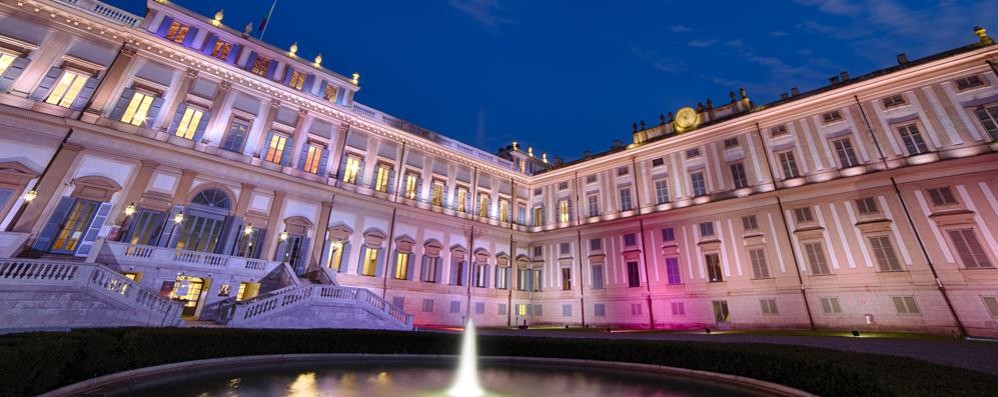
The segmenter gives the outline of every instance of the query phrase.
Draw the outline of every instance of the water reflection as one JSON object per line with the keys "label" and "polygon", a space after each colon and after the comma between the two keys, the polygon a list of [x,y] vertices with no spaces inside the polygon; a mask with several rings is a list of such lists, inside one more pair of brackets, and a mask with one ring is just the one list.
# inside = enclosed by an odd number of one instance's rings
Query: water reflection
{"label": "water reflection", "polygon": [[[141,388],[115,393],[112,389],[108,395],[127,395],[161,397],[200,396],[222,396],[245,397],[268,396],[305,397],[325,396],[348,397],[444,397],[455,368],[431,364],[379,365],[359,364],[313,364],[309,367],[276,367],[268,369],[242,370],[235,373],[205,373],[195,376],[161,381]],[[751,396],[755,394],[713,385],[632,372],[574,368],[566,369],[543,366],[483,365],[479,371],[482,386],[488,391],[487,397],[554,396],[593,397],[600,396],[645,397]]]}

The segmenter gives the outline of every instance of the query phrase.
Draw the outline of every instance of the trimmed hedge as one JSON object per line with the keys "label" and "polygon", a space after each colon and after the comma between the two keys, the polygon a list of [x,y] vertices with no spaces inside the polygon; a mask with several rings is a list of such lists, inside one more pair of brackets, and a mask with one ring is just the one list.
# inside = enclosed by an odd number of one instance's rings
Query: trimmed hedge
{"label": "trimmed hedge", "polygon": [[[220,329],[121,328],[81,330],[64,333],[29,333],[0,336],[0,396],[33,395],[94,377],[132,369],[176,362],[219,357],[276,354],[334,353],[409,354],[457,354],[459,335],[439,333],[347,330],[254,330]],[[998,381],[996,376],[904,358],[807,347],[781,345],[598,339],[568,339],[508,336],[480,336],[478,352],[482,355],[587,359],[654,364],[744,376],[786,385],[824,396],[886,395],[908,396],[935,395],[990,395]]]}

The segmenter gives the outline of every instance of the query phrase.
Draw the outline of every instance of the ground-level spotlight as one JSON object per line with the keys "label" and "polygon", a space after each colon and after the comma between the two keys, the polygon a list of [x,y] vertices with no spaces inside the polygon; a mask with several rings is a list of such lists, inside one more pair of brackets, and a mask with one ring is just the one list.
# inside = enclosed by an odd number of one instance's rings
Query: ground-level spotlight
{"label": "ground-level spotlight", "polygon": [[712,332],[710,328],[706,328],[705,331],[706,334],[711,334],[711,332]]}
{"label": "ground-level spotlight", "polygon": [[852,330],[851,333],[853,337],[858,337],[860,336],[860,332],[857,330]]}

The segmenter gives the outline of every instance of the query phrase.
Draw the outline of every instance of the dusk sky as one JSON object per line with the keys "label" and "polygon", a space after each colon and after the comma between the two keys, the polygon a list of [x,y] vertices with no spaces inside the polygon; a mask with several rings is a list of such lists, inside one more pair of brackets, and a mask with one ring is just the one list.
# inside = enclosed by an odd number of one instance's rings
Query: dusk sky
{"label": "dusk sky", "polygon": [[[325,66],[345,75],[361,73],[359,102],[492,152],[514,140],[568,160],[579,158],[584,150],[603,151],[616,139],[629,142],[632,121],[656,122],[658,115],[711,98],[717,105],[727,100],[729,91],[744,87],[756,103],[770,102],[795,85],[804,91],[827,84],[827,78],[844,70],[857,75],[894,64],[897,53],[905,52],[913,59],[976,41],[971,29],[978,24],[998,30],[998,5],[995,1],[803,0],[767,1],[679,1],[657,0],[611,1],[449,0],[394,1],[279,1],[264,40],[285,49],[297,40],[300,55],[309,59],[322,52]],[[270,0],[174,1],[207,16],[225,8],[224,24],[241,30],[248,22],[259,23],[271,5]],[[145,0],[108,0],[113,4],[143,15]]]}

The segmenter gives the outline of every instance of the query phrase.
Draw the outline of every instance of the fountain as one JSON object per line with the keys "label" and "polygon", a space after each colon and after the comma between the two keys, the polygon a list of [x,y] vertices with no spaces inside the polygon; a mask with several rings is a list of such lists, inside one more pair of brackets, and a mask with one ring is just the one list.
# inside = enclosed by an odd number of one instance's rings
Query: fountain
{"label": "fountain", "polygon": [[479,397],[486,394],[479,384],[478,379],[478,362],[476,342],[476,330],[473,321],[469,320],[463,334],[459,364],[454,383],[448,391],[447,395],[453,397]]}

